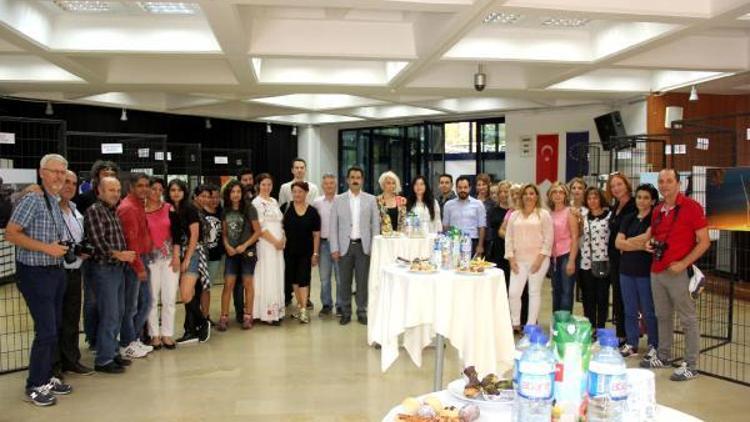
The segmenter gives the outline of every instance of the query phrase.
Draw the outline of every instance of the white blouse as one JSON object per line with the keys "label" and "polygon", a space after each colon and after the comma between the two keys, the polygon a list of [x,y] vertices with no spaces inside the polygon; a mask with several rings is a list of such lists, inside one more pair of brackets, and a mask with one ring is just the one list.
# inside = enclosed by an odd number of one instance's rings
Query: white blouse
{"label": "white blouse", "polygon": [[425,233],[437,233],[442,232],[442,222],[439,205],[437,200],[435,200],[433,206],[435,218],[431,220],[429,210],[422,201],[417,201],[410,211],[414,212],[419,218]]}

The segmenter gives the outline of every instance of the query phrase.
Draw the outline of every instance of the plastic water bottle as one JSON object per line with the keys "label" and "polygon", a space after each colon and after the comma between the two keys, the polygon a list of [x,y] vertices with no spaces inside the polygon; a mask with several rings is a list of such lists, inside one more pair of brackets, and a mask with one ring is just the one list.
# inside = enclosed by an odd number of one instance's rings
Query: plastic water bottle
{"label": "plastic water bottle", "polygon": [[472,241],[468,234],[464,233],[461,238],[461,251],[460,262],[462,268],[467,268],[471,259],[472,245]]}
{"label": "plastic water bottle", "polygon": [[461,245],[461,236],[460,232],[454,231],[452,238],[452,267],[457,269],[460,265]]}
{"label": "plastic water bottle", "polygon": [[519,340],[516,346],[514,357],[513,382],[514,388],[518,384],[520,361],[523,354],[531,345],[531,335],[532,333],[540,331],[540,327],[536,325],[531,324],[527,324],[524,328],[523,332],[524,334]]}
{"label": "plastic water bottle", "polygon": [[513,412],[513,420],[517,422],[549,422],[551,418],[555,372],[555,359],[553,354],[546,346],[547,338],[540,330],[531,334],[531,345],[522,355],[519,368],[519,378]]}
{"label": "plastic water bottle", "polygon": [[451,241],[450,236],[441,236],[442,260],[442,270],[450,270],[452,265],[451,246]]}
{"label": "plastic water bottle", "polygon": [[440,268],[442,264],[442,244],[443,236],[441,235],[435,238],[433,247],[432,258],[432,263],[435,268]]}
{"label": "plastic water bottle", "polygon": [[592,422],[622,422],[626,413],[628,386],[625,361],[618,350],[618,338],[612,334],[608,333],[604,335],[600,334],[599,341],[601,349],[593,356],[589,365],[588,384],[588,391],[589,401],[587,413],[587,421]]}

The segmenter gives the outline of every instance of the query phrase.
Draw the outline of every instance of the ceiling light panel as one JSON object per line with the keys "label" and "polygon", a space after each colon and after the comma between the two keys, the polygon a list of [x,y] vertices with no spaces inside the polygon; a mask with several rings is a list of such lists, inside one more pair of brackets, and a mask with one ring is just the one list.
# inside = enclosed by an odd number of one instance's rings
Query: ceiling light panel
{"label": "ceiling light panel", "polygon": [[165,2],[145,1],[141,1],[136,3],[145,11],[152,14],[167,15],[194,15],[201,11],[197,3],[176,2]]}
{"label": "ceiling light panel", "polygon": [[264,117],[260,120],[266,121],[282,123],[303,125],[307,124],[311,125],[337,123],[360,121],[364,119],[356,117],[338,115],[321,113],[299,113],[301,114],[272,116]]}
{"label": "ceiling light panel", "polygon": [[107,1],[96,1],[74,0],[54,0],[54,4],[58,6],[61,9],[67,12],[80,13],[99,13],[111,11],[112,3]]}
{"label": "ceiling light panel", "polygon": [[375,100],[368,98],[343,94],[293,94],[289,95],[251,99],[247,101],[277,106],[305,109],[316,111],[371,105],[383,104],[383,101]]}
{"label": "ceiling light panel", "polygon": [[443,114],[442,112],[432,109],[403,105],[395,105],[391,106],[362,107],[351,110],[350,114],[372,119],[388,119],[432,115]]}
{"label": "ceiling light panel", "polygon": [[521,21],[524,17],[523,15],[519,14],[500,12],[492,12],[484,18],[483,23],[488,24],[500,24],[511,25]]}

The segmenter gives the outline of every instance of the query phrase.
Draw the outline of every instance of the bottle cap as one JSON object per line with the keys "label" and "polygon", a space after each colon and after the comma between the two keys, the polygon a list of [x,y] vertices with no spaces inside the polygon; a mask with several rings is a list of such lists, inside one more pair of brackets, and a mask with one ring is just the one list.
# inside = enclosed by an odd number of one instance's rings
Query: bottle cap
{"label": "bottle cap", "polygon": [[599,328],[596,331],[597,337],[600,339],[607,336],[615,337],[615,333],[613,329]]}
{"label": "bottle cap", "polygon": [[531,343],[534,344],[544,345],[546,344],[548,340],[546,336],[543,332],[539,331],[536,331],[531,334],[530,339]]}
{"label": "bottle cap", "polygon": [[530,324],[526,324],[528,325],[524,326],[523,333],[530,336],[533,332],[537,331],[541,331],[540,327],[538,325]]}

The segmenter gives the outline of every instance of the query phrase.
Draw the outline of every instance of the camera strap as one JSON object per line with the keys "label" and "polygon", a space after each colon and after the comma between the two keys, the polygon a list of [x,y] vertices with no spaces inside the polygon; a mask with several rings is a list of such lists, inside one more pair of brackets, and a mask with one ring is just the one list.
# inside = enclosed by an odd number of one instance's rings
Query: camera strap
{"label": "camera strap", "polygon": [[[63,239],[64,236],[60,232],[59,228],[55,219],[53,210],[49,201],[48,194],[44,188],[42,188],[43,192],[43,196],[45,201],[46,206],[56,230],[59,238],[62,243]],[[62,214],[62,210],[60,210],[62,220],[65,227],[70,237],[70,241],[75,242],[75,239],[66,223],[63,215]]]}
{"label": "camera strap", "polygon": [[[669,238],[677,221],[680,209],[680,205],[676,204],[674,208],[673,207],[674,214],[668,230],[666,235],[663,240],[665,243]],[[662,211],[663,207],[659,210],[659,214],[656,219],[655,224],[656,226],[660,226],[666,214],[670,212],[665,213]]]}

